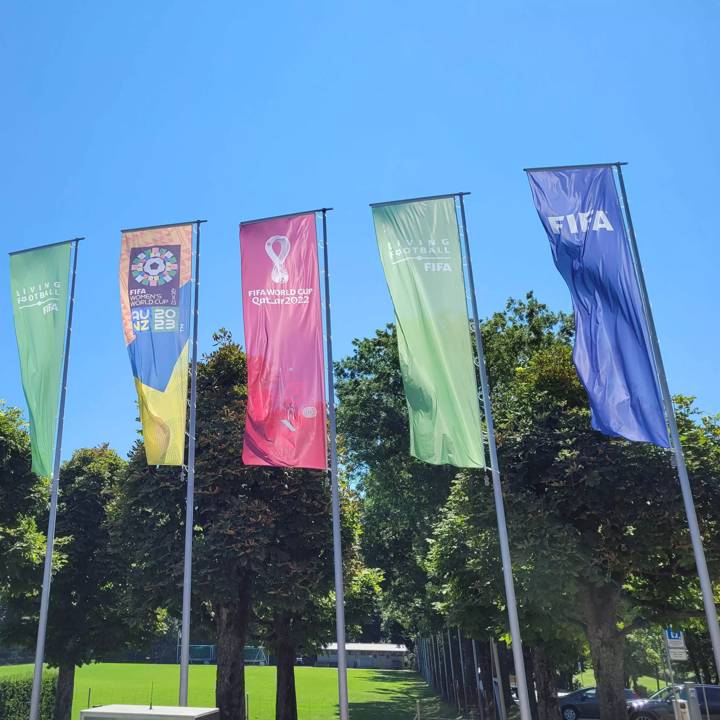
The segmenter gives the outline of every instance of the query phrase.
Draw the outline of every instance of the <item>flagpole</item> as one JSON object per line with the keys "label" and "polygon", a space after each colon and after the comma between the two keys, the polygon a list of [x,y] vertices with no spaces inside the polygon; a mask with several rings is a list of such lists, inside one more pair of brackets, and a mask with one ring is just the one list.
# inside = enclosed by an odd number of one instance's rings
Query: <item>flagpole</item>
{"label": "flagpole", "polygon": [[60,464],[67,382],[68,365],[74,305],[78,246],[79,237],[71,241],[74,245],[67,327],[65,339],[62,370],[62,380],[58,416],[51,490],[51,499],[43,577],[39,621],[37,637],[33,680],[30,709],[30,720],[39,720],[42,675],[52,573],[52,563],[57,513]]}
{"label": "flagpole", "polygon": [[488,442],[490,453],[494,498],[496,511],[506,597],[512,643],[512,650],[516,675],[521,720],[531,720],[531,715],[524,659],[512,569],[508,535],[496,443],[488,377],[479,322],[464,203],[464,193],[459,193],[459,200],[473,318],[485,418],[487,426]]}
{"label": "flagpole", "polygon": [[330,461],[332,504],[334,571],[336,602],[337,652],[338,668],[338,680],[340,720],[349,720],[345,626],[344,592],[342,558],[339,493],[337,471],[337,453],[334,378],[331,324],[329,267],[326,214],[329,208],[321,208],[322,220],[325,300],[327,364],[328,412],[330,435]]}
{"label": "flagpole", "polygon": [[478,713],[480,716],[481,720],[484,720],[484,716],[482,698],[479,667],[477,654],[476,643],[474,637],[472,640],[472,646],[474,666],[474,674],[476,686],[478,705]]}
{"label": "flagpole", "polygon": [[196,229],[193,322],[192,353],[191,365],[188,449],[187,482],[184,553],[181,648],[179,702],[180,706],[187,706],[188,701],[190,630],[192,563],[192,540],[194,520],[194,488],[195,466],[196,421],[197,376],[197,351],[200,251],[200,228],[202,221],[194,222]]}
{"label": "flagpole", "polygon": [[716,668],[720,673],[720,632],[712,585],[708,570],[693,497],[678,430],[674,408],[668,384],[642,267],[622,172],[622,163],[616,163],[619,182],[628,230],[630,248],[640,289],[643,307],[648,327],[653,355],[660,384],[667,421],[670,429],[671,439],[685,509],[687,517],[695,560],[701,587],[706,617],[713,650]]}
{"label": "flagpole", "polygon": [[460,663],[460,668],[463,690],[463,710],[464,712],[468,704],[466,685],[466,678],[465,663],[463,654],[462,635],[460,627],[457,627],[459,657]]}
{"label": "flagpole", "polygon": [[452,687],[451,698],[451,702],[457,702],[458,698],[457,687],[454,664],[451,640],[450,626],[448,621],[447,629],[448,649],[450,663],[451,679]]}

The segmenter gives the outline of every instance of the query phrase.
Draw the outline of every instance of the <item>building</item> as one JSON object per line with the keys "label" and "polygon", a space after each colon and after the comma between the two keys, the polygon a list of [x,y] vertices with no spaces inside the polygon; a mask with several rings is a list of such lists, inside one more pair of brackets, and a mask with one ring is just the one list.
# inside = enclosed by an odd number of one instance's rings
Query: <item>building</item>
{"label": "building", "polygon": [[[347,643],[346,648],[348,668],[375,669],[405,669],[408,665],[408,651],[406,646],[386,643]],[[337,667],[337,644],[333,643],[327,646],[317,655],[316,667]]]}

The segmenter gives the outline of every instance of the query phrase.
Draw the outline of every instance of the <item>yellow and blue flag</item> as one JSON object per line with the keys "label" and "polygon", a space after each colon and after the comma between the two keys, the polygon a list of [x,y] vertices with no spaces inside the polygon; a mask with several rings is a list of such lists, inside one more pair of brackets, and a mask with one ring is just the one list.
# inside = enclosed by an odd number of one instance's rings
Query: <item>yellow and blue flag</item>
{"label": "yellow and blue flag", "polygon": [[147,461],[149,465],[182,465],[184,461],[188,379],[193,224],[123,231],[119,279],[124,333],[136,385]]}

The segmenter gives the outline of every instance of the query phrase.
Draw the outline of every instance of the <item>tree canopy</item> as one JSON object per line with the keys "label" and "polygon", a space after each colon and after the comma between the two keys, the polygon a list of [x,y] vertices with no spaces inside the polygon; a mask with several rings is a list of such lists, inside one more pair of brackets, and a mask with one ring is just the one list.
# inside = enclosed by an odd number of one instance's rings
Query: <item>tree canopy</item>
{"label": "tree canopy", "polygon": [[[625,717],[623,658],[625,638],[635,628],[701,615],[702,609],[680,490],[669,452],[652,445],[607,437],[591,429],[587,397],[572,363],[572,318],[552,311],[530,294],[522,301],[510,300],[505,309],[481,324],[492,389],[492,400],[523,634],[530,644],[576,654],[583,634],[590,644],[604,717]],[[354,474],[364,493],[365,552],[384,571],[385,612],[392,614],[408,636],[450,617],[473,632],[503,634],[506,620],[491,490],[481,472],[423,465],[408,456],[407,420],[393,326],[389,326],[370,338],[355,341],[353,354],[338,364],[339,425]],[[676,397],[678,419],[711,568],[718,571],[718,517],[720,418],[701,416],[690,398]]]}
{"label": "tree canopy", "polygon": [[[195,633],[214,626],[218,647],[217,702],[224,716],[244,720],[244,646],[250,633],[266,639],[279,658],[277,718],[287,719],[297,717],[292,667],[298,651],[310,652],[335,634],[332,607],[332,556],[330,490],[327,473],[319,471],[243,465],[242,460],[243,435],[247,394],[247,369],[245,353],[226,330],[215,334],[215,349],[198,363],[198,388],[193,561],[193,604]],[[134,588],[137,607],[165,608],[176,617],[180,611],[185,495],[186,484],[178,468],[146,466],[142,444],[138,441],[130,457],[127,478],[116,506],[114,529],[117,550],[132,558],[129,583]],[[364,570],[356,553],[357,517],[353,503],[343,494],[343,535],[348,586],[366,590],[368,584],[358,581]],[[359,591],[354,605],[359,608],[362,595]],[[348,606],[354,607],[351,592]]]}

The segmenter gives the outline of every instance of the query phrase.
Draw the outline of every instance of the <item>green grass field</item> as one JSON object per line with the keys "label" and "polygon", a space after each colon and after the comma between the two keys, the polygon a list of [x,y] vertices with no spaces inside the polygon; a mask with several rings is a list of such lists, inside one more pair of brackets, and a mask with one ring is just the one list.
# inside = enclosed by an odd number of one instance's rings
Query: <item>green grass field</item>
{"label": "green grass field", "polygon": [[[79,710],[88,707],[88,691],[93,706],[115,703],[148,704],[152,688],[154,705],[177,705],[179,674],[178,665],[122,664],[103,663],[90,665],[77,669],[73,709],[73,720],[79,718]],[[418,675],[408,671],[348,670],[351,717],[355,720],[412,720],[415,716],[417,699],[421,701],[423,720],[449,720],[458,714],[441,704]],[[302,667],[296,669],[299,720],[334,720],[337,716],[337,675],[334,669]],[[275,667],[247,667],[246,675],[250,720],[274,720]],[[195,706],[214,706],[215,666],[193,665],[190,669],[189,703]],[[32,670],[30,665],[0,667],[0,675],[28,675]]]}
{"label": "green grass field", "polygon": [[[648,676],[644,676],[639,679],[639,684],[647,689],[648,694],[653,694],[659,689],[665,687],[667,684],[664,679],[659,679],[659,683],[657,678]],[[593,670],[587,670],[582,673],[576,674],[573,679],[582,687],[592,687],[596,685],[595,678]]]}

